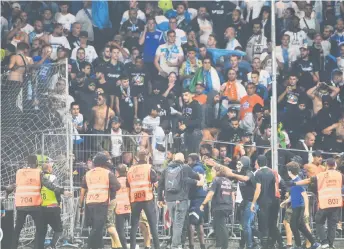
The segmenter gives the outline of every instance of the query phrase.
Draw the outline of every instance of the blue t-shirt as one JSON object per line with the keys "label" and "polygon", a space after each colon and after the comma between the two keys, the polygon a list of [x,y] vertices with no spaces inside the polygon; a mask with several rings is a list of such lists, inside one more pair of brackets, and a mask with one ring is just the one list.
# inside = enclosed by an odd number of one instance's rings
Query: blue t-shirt
{"label": "blue t-shirt", "polygon": [[[304,205],[304,200],[302,194],[305,190],[303,186],[293,186],[290,188],[290,192],[291,204],[292,208],[303,207]],[[302,179],[298,176],[293,180],[291,181],[296,182],[297,182],[301,180]]]}
{"label": "blue t-shirt", "polygon": [[144,59],[144,62],[153,62],[155,57],[156,51],[159,46],[160,45],[165,43],[164,39],[163,34],[161,31],[157,30],[153,32],[147,32],[146,35],[145,39],[143,55]]}

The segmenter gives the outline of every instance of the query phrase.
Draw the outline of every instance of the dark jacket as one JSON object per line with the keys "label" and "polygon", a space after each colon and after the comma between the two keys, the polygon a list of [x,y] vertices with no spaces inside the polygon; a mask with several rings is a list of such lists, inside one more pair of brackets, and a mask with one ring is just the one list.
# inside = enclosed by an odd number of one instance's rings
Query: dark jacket
{"label": "dark jacket", "polygon": [[[159,181],[158,188],[158,201],[162,201],[165,199],[166,202],[180,201],[189,199],[189,193],[191,186],[196,184],[199,179],[199,177],[197,173],[192,170],[192,168],[179,161],[172,161],[164,171],[163,171]],[[182,188],[180,192],[176,193],[165,192],[165,179],[166,171],[169,167],[173,167],[174,168],[179,166],[182,166]],[[163,194],[164,191],[164,196]]]}
{"label": "dark jacket", "polygon": [[[190,190],[189,198],[190,200],[194,199],[203,198],[207,195],[207,191],[202,187],[204,186],[192,186]],[[191,167],[194,172],[201,174],[205,176],[206,174],[206,169],[204,165],[200,162],[197,162],[196,164]]]}

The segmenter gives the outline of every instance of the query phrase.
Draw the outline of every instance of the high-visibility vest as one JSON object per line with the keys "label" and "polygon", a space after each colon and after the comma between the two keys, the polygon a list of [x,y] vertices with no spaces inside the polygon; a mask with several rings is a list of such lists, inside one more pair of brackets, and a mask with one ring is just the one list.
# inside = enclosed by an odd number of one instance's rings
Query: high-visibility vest
{"label": "high-visibility vest", "polygon": [[86,204],[101,203],[108,203],[109,199],[109,170],[105,169],[101,167],[97,167],[92,169],[86,173],[86,181],[88,190],[86,200]]}
{"label": "high-visibility vest", "polygon": [[[49,189],[44,186],[42,186],[41,192],[42,202],[42,206],[45,207],[54,206],[58,206],[58,202],[56,197],[55,192]],[[56,176],[49,174],[45,174],[44,177],[48,179],[48,180],[52,182],[55,180]]]}
{"label": "high-visibility vest", "polygon": [[118,177],[118,181],[120,182],[121,186],[121,187],[116,193],[116,214],[126,214],[131,213],[131,208],[129,196],[129,189],[126,184],[127,178],[125,177]]}
{"label": "high-visibility vest", "polygon": [[341,173],[335,170],[327,170],[329,171],[319,173],[316,177],[317,177],[317,183],[318,197],[319,205],[320,209],[323,209],[337,207],[341,207],[342,205],[342,191],[341,193],[342,185],[342,177],[343,177]]}
{"label": "high-visibility vest", "polygon": [[128,181],[130,186],[130,199],[131,203],[137,202],[148,201],[153,199],[153,192],[152,185],[150,177],[151,165],[147,164],[140,164],[136,165],[133,165],[129,170],[127,174]]}
{"label": "high-visibility vest", "polygon": [[30,207],[41,206],[42,202],[41,195],[41,172],[39,169],[27,168],[19,169],[16,174],[16,184],[15,203],[16,207]]}

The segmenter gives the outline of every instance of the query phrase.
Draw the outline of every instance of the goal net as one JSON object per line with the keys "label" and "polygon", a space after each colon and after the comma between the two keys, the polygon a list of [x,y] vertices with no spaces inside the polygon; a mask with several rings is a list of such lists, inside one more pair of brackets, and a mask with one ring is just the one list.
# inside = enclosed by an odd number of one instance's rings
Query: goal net
{"label": "goal net", "polygon": [[[68,83],[65,63],[51,63],[29,68],[18,68],[13,71],[9,71],[2,74],[1,91],[1,185],[7,185],[15,182],[16,171],[21,168],[27,166],[27,159],[28,155],[39,155],[43,158],[48,158],[54,162],[53,173],[61,180],[60,184],[66,185],[71,177],[69,173],[68,154],[67,122],[71,98],[68,93]],[[34,229],[34,225],[30,217],[27,221],[20,238],[33,238]],[[72,214],[64,213],[63,220],[69,219]],[[46,139],[42,139],[43,134],[51,135],[58,134],[58,136],[50,136]],[[22,82],[18,81],[22,77]]]}

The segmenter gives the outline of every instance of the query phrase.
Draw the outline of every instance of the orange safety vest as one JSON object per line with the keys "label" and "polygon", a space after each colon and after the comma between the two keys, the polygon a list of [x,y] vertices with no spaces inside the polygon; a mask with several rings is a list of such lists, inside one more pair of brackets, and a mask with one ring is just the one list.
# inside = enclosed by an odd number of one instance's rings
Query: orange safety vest
{"label": "orange safety vest", "polygon": [[22,169],[19,169],[16,174],[16,184],[15,203],[16,207],[30,207],[41,206],[42,202],[41,195],[41,173],[40,169],[26,168]]}
{"label": "orange safety vest", "polygon": [[101,203],[107,203],[109,200],[109,170],[105,169],[101,167],[97,167],[93,169],[92,169],[86,173],[86,180],[88,191],[87,193],[86,204]]}
{"label": "orange safety vest", "polygon": [[323,209],[337,207],[342,207],[342,191],[341,193],[342,185],[342,175],[340,172],[333,170],[327,170],[329,171],[319,173],[316,177],[317,177],[317,183],[318,197],[319,205],[320,209]]}
{"label": "orange safety vest", "polygon": [[137,165],[133,165],[129,170],[127,174],[128,180],[130,187],[130,199],[131,203],[137,202],[148,201],[152,200],[153,198],[153,192],[152,185],[150,177],[151,165],[147,164],[139,164]]}
{"label": "orange safety vest", "polygon": [[131,208],[129,196],[129,189],[126,184],[127,178],[125,177],[118,177],[118,181],[120,182],[121,186],[121,187],[116,193],[116,214],[126,214],[131,213]]}

